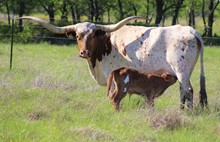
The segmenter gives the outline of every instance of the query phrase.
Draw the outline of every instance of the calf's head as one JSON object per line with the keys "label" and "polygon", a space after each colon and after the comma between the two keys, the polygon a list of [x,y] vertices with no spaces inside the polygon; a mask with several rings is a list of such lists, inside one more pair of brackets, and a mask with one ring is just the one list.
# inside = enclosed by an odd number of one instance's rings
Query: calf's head
{"label": "calf's head", "polygon": [[168,73],[164,73],[161,75],[162,79],[163,77],[165,81],[170,85],[174,84],[176,82],[177,78],[177,77]]}

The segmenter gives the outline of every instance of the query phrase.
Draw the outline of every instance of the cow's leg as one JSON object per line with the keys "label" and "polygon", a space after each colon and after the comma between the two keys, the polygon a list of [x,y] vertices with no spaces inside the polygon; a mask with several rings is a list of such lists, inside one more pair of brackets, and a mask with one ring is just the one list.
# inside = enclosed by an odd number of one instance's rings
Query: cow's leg
{"label": "cow's leg", "polygon": [[187,106],[191,111],[193,108],[193,89],[189,80],[190,79],[186,79],[182,80],[179,80],[180,84],[180,99],[181,103],[180,105],[180,109],[184,109],[185,102],[187,99]]}
{"label": "cow's leg", "polygon": [[182,92],[181,82],[180,85],[180,109],[184,110],[182,109],[184,109],[186,99],[183,91]]}

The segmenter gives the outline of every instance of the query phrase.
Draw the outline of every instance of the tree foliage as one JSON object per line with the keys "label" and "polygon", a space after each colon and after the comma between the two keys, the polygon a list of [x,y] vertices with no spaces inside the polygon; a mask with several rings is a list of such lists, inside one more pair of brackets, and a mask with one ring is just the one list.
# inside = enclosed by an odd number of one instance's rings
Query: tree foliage
{"label": "tree foliage", "polygon": [[[220,9],[218,8],[219,0],[142,0],[138,1],[130,0],[36,0],[0,0],[0,12],[8,15],[8,23],[10,26],[10,12],[13,6],[15,13],[19,16],[28,15],[32,13],[37,13],[41,12],[48,16],[49,22],[53,23],[56,16],[60,16],[59,20],[66,21],[65,23],[72,20],[72,23],[76,23],[82,20],[86,20],[94,22],[111,22],[114,20],[120,20],[126,17],[134,15],[139,15],[144,16],[150,20],[146,21],[154,25],[164,26],[165,20],[169,17],[171,20],[169,25],[174,25],[179,23],[179,15],[185,16],[187,20],[189,25],[196,28],[196,22],[195,17],[199,17],[203,20],[204,30],[204,36],[212,36],[212,26],[215,20],[215,12],[219,13]],[[20,19],[19,23],[20,31],[22,31],[22,22]],[[154,20],[152,23],[152,19]]]}

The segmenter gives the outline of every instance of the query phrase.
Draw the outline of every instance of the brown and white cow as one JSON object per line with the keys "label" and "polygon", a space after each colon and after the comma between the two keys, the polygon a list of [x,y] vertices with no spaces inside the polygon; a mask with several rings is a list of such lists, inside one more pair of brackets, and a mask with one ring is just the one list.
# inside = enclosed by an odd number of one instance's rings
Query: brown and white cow
{"label": "brown and white cow", "polygon": [[133,68],[140,71],[152,73],[159,70],[161,71],[168,72],[177,77],[180,85],[180,98],[181,102],[180,106],[182,110],[186,100],[188,108],[193,109],[193,89],[190,82],[190,77],[199,56],[200,55],[201,72],[200,79],[200,101],[202,106],[207,105],[207,98],[205,86],[205,82],[203,62],[203,42],[201,36],[191,27],[178,25],[166,27],[154,27],[132,26],[123,26],[131,21],[144,18],[135,16],[129,17],[113,25],[100,25],[88,22],[78,23],[78,24],[61,27],[54,26],[41,19],[27,16],[19,19],[25,19],[37,22],[50,31],[54,33],[71,35],[72,33],[76,33],[76,35],[80,57],[85,58],[87,61],[92,77],[96,80],[99,85],[106,86],[108,76],[112,70],[125,66]]}
{"label": "brown and white cow", "polygon": [[118,110],[121,100],[125,97],[127,93],[130,95],[135,93],[136,94],[143,96],[145,99],[146,105],[150,107],[155,105],[154,104],[154,98],[159,97],[167,88],[175,83],[177,79],[177,77],[169,74],[170,73],[164,73],[161,75],[154,74],[150,73],[146,73],[138,71],[137,70],[125,67],[123,67],[112,71],[109,76],[107,84],[107,95],[112,102],[113,107]]}

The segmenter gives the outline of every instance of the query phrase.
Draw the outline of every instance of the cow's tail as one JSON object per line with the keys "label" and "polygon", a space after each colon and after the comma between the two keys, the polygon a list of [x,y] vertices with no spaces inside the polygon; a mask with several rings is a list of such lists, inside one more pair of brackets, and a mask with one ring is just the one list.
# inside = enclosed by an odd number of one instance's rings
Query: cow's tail
{"label": "cow's tail", "polygon": [[204,70],[204,66],[203,62],[204,64],[203,58],[204,46],[203,41],[200,35],[196,32],[194,33],[196,34],[194,34],[198,40],[200,42],[198,43],[201,47],[199,48],[201,48],[200,55],[200,70],[201,68],[200,75],[200,103],[203,108],[205,106],[203,105],[208,106],[208,103],[206,90],[205,79]]}

